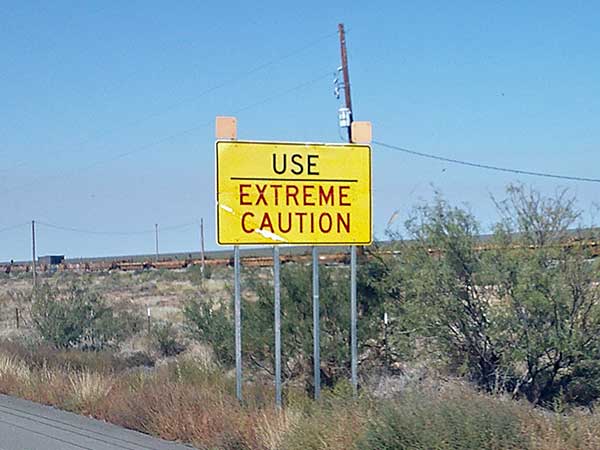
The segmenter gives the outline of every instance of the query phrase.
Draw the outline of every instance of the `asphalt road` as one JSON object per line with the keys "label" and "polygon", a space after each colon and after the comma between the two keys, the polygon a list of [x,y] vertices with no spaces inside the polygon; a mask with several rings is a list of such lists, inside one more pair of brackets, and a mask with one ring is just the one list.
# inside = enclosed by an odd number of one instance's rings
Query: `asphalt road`
{"label": "asphalt road", "polygon": [[0,450],[106,450],[113,449],[120,450],[124,449],[131,450],[190,450],[191,447],[170,443],[99,421],[57,410],[53,408],[6,396],[0,395]]}

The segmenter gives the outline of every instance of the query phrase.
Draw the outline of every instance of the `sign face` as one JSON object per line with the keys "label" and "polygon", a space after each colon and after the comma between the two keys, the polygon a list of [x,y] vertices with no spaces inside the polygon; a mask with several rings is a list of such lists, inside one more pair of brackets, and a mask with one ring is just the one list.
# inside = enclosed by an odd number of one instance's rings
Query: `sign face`
{"label": "sign face", "polygon": [[339,145],[331,144],[278,143],[232,141],[217,141],[216,147],[217,175],[217,242],[222,245],[292,244],[315,245],[369,245],[372,239],[371,194],[371,155],[369,146],[349,144]]}

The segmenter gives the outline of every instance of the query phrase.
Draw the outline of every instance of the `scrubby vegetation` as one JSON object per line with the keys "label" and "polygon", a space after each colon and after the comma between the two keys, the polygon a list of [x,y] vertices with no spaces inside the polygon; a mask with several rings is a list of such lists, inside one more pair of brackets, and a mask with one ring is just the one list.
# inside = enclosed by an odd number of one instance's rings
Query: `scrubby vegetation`
{"label": "scrubby vegetation", "polygon": [[36,331],[42,340],[58,348],[66,349],[71,348],[79,348],[91,350],[98,350],[117,345],[130,334],[140,329],[140,321],[135,317],[127,314],[115,315],[113,310],[98,293],[90,289],[88,285],[72,283],[63,288],[51,288],[45,284],[31,292],[31,319]]}
{"label": "scrubby vegetation", "polygon": [[[389,231],[390,242],[385,248],[370,247],[359,261],[359,312],[360,396],[354,400],[349,384],[349,274],[346,266],[321,266],[321,375],[326,391],[321,402],[312,402],[312,305],[310,268],[301,264],[284,264],[281,275],[284,410],[273,410],[272,381],[274,355],[273,290],[270,273],[262,269],[244,271],[243,320],[243,349],[246,379],[242,406],[235,401],[231,369],[234,365],[232,303],[205,287],[208,281],[195,268],[175,273],[147,272],[136,278],[109,275],[101,282],[43,285],[30,296],[15,300],[30,307],[29,320],[35,332],[27,345],[6,342],[0,346],[0,391],[88,414],[169,439],[179,439],[202,448],[293,449],[600,449],[600,419],[592,412],[600,394],[600,263],[594,256],[595,228],[580,227],[581,213],[565,190],[549,198],[519,185],[509,186],[505,200],[495,200],[501,218],[482,239],[482,226],[468,209],[449,204],[441,196],[414,209],[401,232]],[[97,287],[101,283],[121,286],[144,282],[144,289],[160,294],[162,277],[177,283],[197,283],[197,289],[182,290],[180,311],[147,327],[141,314],[117,309]],[[135,336],[143,338],[145,351],[122,351]],[[391,318],[387,325],[382,322],[384,312]]]}

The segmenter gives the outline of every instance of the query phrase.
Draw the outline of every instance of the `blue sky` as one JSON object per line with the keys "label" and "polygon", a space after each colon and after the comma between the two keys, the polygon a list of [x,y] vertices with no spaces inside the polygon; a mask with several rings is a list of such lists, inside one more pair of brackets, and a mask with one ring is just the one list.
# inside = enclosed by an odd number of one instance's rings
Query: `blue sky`
{"label": "blue sky", "polygon": [[[199,218],[205,218],[208,248],[216,248],[214,228],[214,116],[237,115],[240,139],[340,142],[336,120],[339,101],[333,97],[332,74],[339,65],[337,22],[346,24],[355,119],[373,121],[375,139],[419,151],[502,166],[591,177],[598,177],[600,130],[600,58],[600,6],[591,2],[362,2],[345,6],[338,2],[155,2],[1,1],[0,6],[0,148],[0,230],[34,220],[73,229],[108,232],[143,232],[138,234],[90,234],[38,226],[38,254],[63,253],[71,257],[154,252],[154,223],[163,227],[186,226],[161,233],[160,251],[190,251],[199,248]],[[373,146],[375,231],[381,237],[387,220],[398,209],[401,222],[414,203],[431,198],[435,186],[453,203],[466,203],[486,225],[496,218],[490,195],[500,196],[508,182],[521,181],[549,194],[561,186],[570,188],[585,209],[597,199],[598,185],[515,176],[422,159]],[[0,260],[29,258],[31,249],[27,225],[0,232]]]}

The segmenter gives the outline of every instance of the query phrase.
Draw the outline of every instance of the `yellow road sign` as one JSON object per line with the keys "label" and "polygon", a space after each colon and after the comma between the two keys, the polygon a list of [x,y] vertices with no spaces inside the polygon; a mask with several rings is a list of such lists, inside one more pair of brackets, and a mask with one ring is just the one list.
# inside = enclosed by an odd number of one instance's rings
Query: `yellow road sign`
{"label": "yellow road sign", "polygon": [[217,177],[217,240],[220,245],[295,244],[318,245],[368,245],[372,241],[371,161],[370,146],[347,144],[341,145],[331,144],[278,143],[235,141],[216,141]]}

